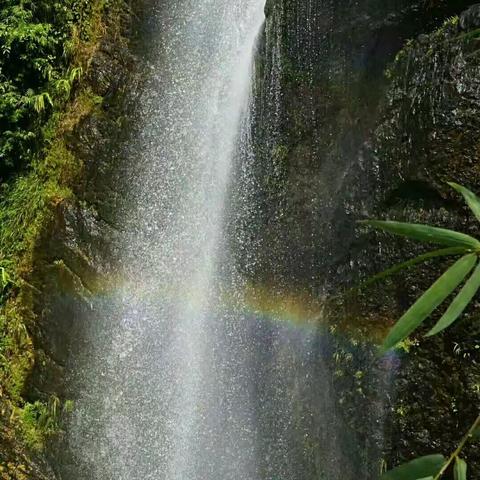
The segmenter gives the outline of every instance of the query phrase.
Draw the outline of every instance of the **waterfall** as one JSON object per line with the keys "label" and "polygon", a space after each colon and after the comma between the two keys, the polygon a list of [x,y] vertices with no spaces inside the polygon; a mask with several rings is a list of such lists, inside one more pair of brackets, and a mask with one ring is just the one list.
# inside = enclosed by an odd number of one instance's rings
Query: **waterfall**
{"label": "waterfall", "polygon": [[[91,310],[76,313],[83,331],[71,363],[71,384],[75,405],[65,438],[65,452],[57,462],[62,480],[288,480],[358,478],[343,449],[342,425],[335,410],[332,380],[322,358],[330,349],[328,336],[320,336],[314,321],[319,312],[301,292],[290,292],[284,276],[278,284],[262,274],[262,245],[257,243],[264,220],[262,184],[257,169],[269,171],[271,164],[259,166],[255,146],[265,140],[266,150],[275,149],[281,112],[280,23],[272,23],[273,35],[264,36],[264,0],[157,0],[148,22],[149,38],[142,93],[137,109],[140,113],[124,148],[123,184],[128,185],[115,206],[120,228],[112,242],[113,261],[108,270],[109,285],[91,300]],[[255,87],[267,90],[268,107],[274,110],[274,124],[261,130],[270,138],[261,139],[257,123],[268,120],[264,106],[257,112],[259,93]],[[277,45],[266,69],[254,63],[258,39]],[[278,255],[274,247],[268,258]]]}
{"label": "waterfall", "polygon": [[147,55],[152,59],[149,78],[140,104],[141,124],[129,147],[129,188],[121,215],[125,229],[116,245],[121,260],[114,270],[118,285],[109,295],[95,300],[90,314],[88,340],[76,379],[79,395],[67,438],[74,456],[62,469],[64,478],[135,480],[253,479],[259,477],[252,385],[249,373],[250,354],[246,328],[236,309],[235,292],[227,292],[226,256],[225,215],[229,187],[243,119],[248,117],[255,45],[264,21],[264,0],[183,0],[157,3],[151,22],[157,34]]}

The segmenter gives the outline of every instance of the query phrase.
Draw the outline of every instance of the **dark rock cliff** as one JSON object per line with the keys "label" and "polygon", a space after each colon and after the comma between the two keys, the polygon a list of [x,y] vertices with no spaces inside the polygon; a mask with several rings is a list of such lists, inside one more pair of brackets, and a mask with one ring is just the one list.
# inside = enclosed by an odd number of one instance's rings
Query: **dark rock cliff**
{"label": "dark rock cliff", "polygon": [[[458,195],[446,185],[447,181],[456,181],[478,192],[480,185],[478,173],[479,96],[478,77],[480,70],[478,55],[478,36],[480,6],[475,5],[431,34],[420,36],[403,49],[389,73],[392,79],[382,120],[376,131],[372,145],[366,148],[366,157],[371,157],[373,165],[379,165],[376,197],[369,210],[373,215],[446,226],[478,235],[477,223],[468,212]],[[420,339],[419,345],[406,357],[397,382],[396,415],[392,415],[390,429],[392,453],[395,460],[412,456],[415,452],[426,453],[435,449],[447,453],[453,450],[478,413],[480,402],[478,385],[480,377],[479,320],[475,304],[458,325],[439,336],[428,340]],[[405,307],[440,274],[445,264],[434,262],[423,274],[413,270],[385,289],[398,311]],[[473,477],[479,474],[479,459],[475,445],[464,451],[470,462]],[[404,257],[411,255],[412,247],[406,241],[395,244],[396,253],[387,248],[387,258],[400,254]],[[364,255],[369,255],[372,249],[364,249]]]}
{"label": "dark rock cliff", "polygon": [[[286,1],[271,1],[267,4],[267,27],[257,68],[256,149],[260,159],[255,175],[262,191],[257,197],[260,212],[252,245],[260,246],[264,254],[252,276],[282,288],[292,284],[315,295],[335,293],[421,250],[414,244],[361,231],[355,224],[357,219],[378,217],[430,223],[479,233],[460,200],[444,183],[451,179],[479,191],[478,164],[479,115],[478,6],[461,13],[475,2]],[[435,452],[450,453],[474,419],[480,405],[479,382],[478,317],[472,312],[459,326],[428,342],[420,338],[408,355],[397,355],[379,365],[367,347],[353,348],[354,365],[344,367],[352,380],[336,379],[339,407],[358,442],[383,444],[384,460],[389,466],[419,455]],[[328,312],[332,322],[361,332],[363,336],[380,338],[399,315],[439,273],[444,265],[437,263],[424,270],[414,270],[360,294],[334,301],[335,308]],[[371,406],[385,401],[388,415],[383,439],[379,437]],[[478,455],[473,447],[466,451],[474,478],[478,473]],[[394,377],[386,393],[378,374],[388,368]],[[372,469],[359,472],[359,478],[375,478]],[[338,361],[330,362],[333,378],[338,370]]]}
{"label": "dark rock cliff", "polygon": [[[361,210],[358,201],[366,202],[375,186],[358,178],[366,168],[362,161],[361,152],[364,143],[371,140],[378,121],[388,82],[384,75],[386,68],[407,40],[421,33],[427,33],[449,16],[459,12],[473,2],[375,1],[269,1],[267,6],[268,20],[258,69],[257,146],[260,157],[258,175],[264,186],[264,213],[258,236],[269,235],[265,243],[265,263],[260,268],[265,276],[280,276],[304,285],[313,278],[317,288],[323,284],[322,278],[328,277],[332,286],[353,275],[347,265],[360,261],[350,254],[351,246],[357,243],[352,212]],[[275,259],[267,255],[275,244]],[[366,176],[376,173],[367,171]]]}

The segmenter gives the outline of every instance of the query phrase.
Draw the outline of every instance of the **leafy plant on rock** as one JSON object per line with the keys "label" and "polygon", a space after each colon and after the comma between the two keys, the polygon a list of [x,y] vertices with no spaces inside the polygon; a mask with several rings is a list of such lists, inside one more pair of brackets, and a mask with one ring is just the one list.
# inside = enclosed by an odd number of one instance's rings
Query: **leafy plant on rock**
{"label": "leafy plant on rock", "polygon": [[89,13],[101,0],[87,2],[79,0],[67,0],[60,2],[52,0],[4,0],[0,6],[0,182],[7,180],[29,164],[45,143],[44,128],[56,109],[61,111],[82,74],[82,68],[75,56],[75,41],[77,37],[87,35]]}
{"label": "leafy plant on rock", "polygon": [[[422,224],[415,224],[391,221],[368,220],[363,223],[396,235],[404,236],[415,240],[442,245],[446,247],[426,253],[390,269],[374,277],[375,281],[435,257],[456,256],[462,256],[449,267],[437,280],[402,316],[388,334],[382,347],[382,351],[387,351],[409,336],[415,330],[465,281],[462,287],[434,327],[428,332],[427,336],[438,334],[457,320],[472,300],[480,287],[480,241],[469,235],[455,231]],[[462,194],[478,220],[480,221],[480,199],[466,188],[454,183],[449,184]],[[465,280],[471,272],[471,277]]]}
{"label": "leafy plant on rock", "polygon": [[[423,242],[432,243],[445,247],[427,253],[391,268],[372,278],[369,282],[381,279],[436,257],[456,256],[460,257],[434,282],[400,318],[388,334],[381,348],[382,353],[389,350],[405,339],[414,331],[461,286],[458,292],[439,319],[426,335],[431,336],[438,334],[458,320],[480,289],[480,240],[464,233],[422,224],[415,224],[392,221],[369,220],[362,223],[387,232]],[[438,454],[420,457],[383,474],[382,480],[440,480],[453,465],[454,480],[467,480],[467,463],[460,456],[465,445],[480,436],[480,414],[456,449],[448,459]],[[466,188],[455,183],[448,184],[462,195],[476,218],[480,222],[480,198]]]}

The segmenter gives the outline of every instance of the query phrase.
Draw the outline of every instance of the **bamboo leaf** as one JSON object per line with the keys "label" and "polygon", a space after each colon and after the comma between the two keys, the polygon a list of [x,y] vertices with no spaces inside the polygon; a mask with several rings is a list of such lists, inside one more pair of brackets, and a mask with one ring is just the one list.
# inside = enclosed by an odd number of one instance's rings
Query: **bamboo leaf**
{"label": "bamboo leaf", "polygon": [[407,311],[398,321],[394,326],[388,335],[381,350],[385,351],[391,348],[404,339],[418,327],[456,288],[475,265],[477,258],[476,254],[468,254],[458,260],[442,275],[437,280]]}
{"label": "bamboo leaf", "polygon": [[456,459],[454,467],[454,480],[467,480],[467,464],[464,460],[459,458],[460,457],[456,457]]}
{"label": "bamboo leaf", "polygon": [[469,304],[477,292],[480,287],[480,263],[479,263],[472,274],[443,315],[433,328],[428,332],[427,336],[432,336],[437,334],[455,322]]}
{"label": "bamboo leaf", "polygon": [[464,198],[469,207],[474,214],[476,218],[480,221],[480,198],[478,197],[472,192],[468,189],[460,185],[453,182],[448,182],[448,184],[458,192],[463,195]]}
{"label": "bamboo leaf", "polygon": [[434,243],[455,247],[463,247],[472,250],[480,250],[480,242],[476,239],[466,234],[446,229],[420,224],[414,224],[402,222],[390,221],[369,220],[360,222],[360,223],[374,227],[396,235],[404,236],[419,241]]}
{"label": "bamboo leaf", "polygon": [[405,262],[395,265],[390,268],[371,277],[361,284],[360,287],[365,287],[375,282],[389,277],[405,269],[409,268],[418,264],[437,257],[458,255],[463,253],[467,253],[467,250],[463,247],[451,247],[432,251],[418,256]]}
{"label": "bamboo leaf", "polygon": [[384,474],[380,478],[380,480],[412,480],[427,479],[431,478],[439,472],[445,462],[444,456],[440,454],[435,454],[418,458],[400,466]]}

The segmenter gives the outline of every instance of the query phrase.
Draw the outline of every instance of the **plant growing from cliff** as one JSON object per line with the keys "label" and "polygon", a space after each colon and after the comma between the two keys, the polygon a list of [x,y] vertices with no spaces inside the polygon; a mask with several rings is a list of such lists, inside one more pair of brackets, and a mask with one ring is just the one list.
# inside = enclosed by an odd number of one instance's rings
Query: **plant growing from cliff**
{"label": "plant growing from cliff", "polygon": [[380,480],[440,480],[449,469],[453,468],[454,480],[467,480],[467,463],[460,456],[463,449],[468,442],[476,439],[480,433],[480,415],[462,439],[455,451],[447,458],[440,454],[434,454],[418,458],[399,466],[392,470],[383,474]]}
{"label": "plant growing from cliff", "polygon": [[24,437],[29,447],[40,452],[44,448],[45,439],[54,434],[59,430],[59,418],[61,402],[57,397],[53,396],[46,403],[38,401],[26,404],[23,409],[18,409],[18,413],[21,417],[22,423],[21,422]]}
{"label": "plant growing from cliff", "polygon": [[[432,251],[393,267],[372,278],[369,283],[394,274],[404,269],[436,257],[462,255],[459,259],[444,272],[433,284],[402,316],[390,331],[382,346],[382,351],[389,350],[406,338],[415,330],[463,283],[461,288],[441,317],[426,336],[432,336],[438,334],[456,321],[471,302],[480,288],[480,241],[469,235],[451,230],[420,224],[372,220],[364,223],[387,232],[424,242],[440,244],[447,248]],[[480,414],[448,459],[438,453],[415,459],[388,472],[384,473],[381,480],[440,480],[447,471],[452,468],[455,480],[467,480],[467,463],[459,456],[467,443],[480,437]],[[462,195],[478,221],[480,221],[480,199],[474,193],[462,186],[455,183],[448,184]]]}
{"label": "plant growing from cliff", "polygon": [[[430,259],[437,257],[461,255],[459,259],[444,272],[432,285],[402,316],[390,331],[382,346],[383,351],[389,350],[405,339],[415,330],[463,283],[462,287],[436,324],[426,335],[431,336],[439,333],[456,321],[470,303],[480,288],[480,241],[469,235],[455,231],[421,224],[414,224],[392,221],[370,220],[363,223],[396,235],[404,236],[415,240],[442,245],[447,248],[435,250],[419,256],[404,263],[395,266],[376,276],[371,280],[378,280]],[[480,221],[480,198],[463,186],[453,183],[448,184],[462,195],[477,219]]]}
{"label": "plant growing from cliff", "polygon": [[109,1],[99,0],[86,1],[70,0],[59,1],[50,0],[4,0],[0,6],[0,123],[1,127],[0,146],[0,180],[4,181],[28,165],[46,142],[44,130],[56,111],[62,110],[72,91],[82,76],[82,60],[77,50],[81,40],[86,40],[91,33],[94,11],[103,9]]}

